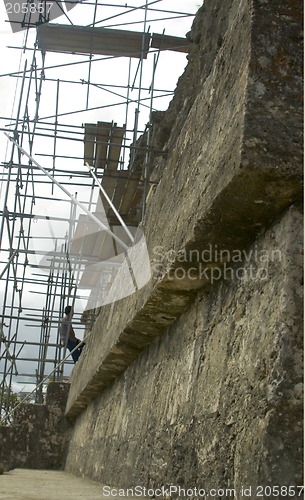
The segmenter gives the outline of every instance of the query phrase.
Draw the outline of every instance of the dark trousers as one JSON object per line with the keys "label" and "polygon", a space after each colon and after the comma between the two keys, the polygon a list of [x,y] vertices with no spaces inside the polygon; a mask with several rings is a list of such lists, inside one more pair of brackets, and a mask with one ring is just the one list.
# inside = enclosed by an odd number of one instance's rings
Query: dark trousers
{"label": "dark trousers", "polygon": [[[83,343],[80,347],[71,354],[74,362],[75,363],[77,362],[82,351],[83,345]],[[78,342],[68,339],[67,346],[70,352],[78,345]]]}

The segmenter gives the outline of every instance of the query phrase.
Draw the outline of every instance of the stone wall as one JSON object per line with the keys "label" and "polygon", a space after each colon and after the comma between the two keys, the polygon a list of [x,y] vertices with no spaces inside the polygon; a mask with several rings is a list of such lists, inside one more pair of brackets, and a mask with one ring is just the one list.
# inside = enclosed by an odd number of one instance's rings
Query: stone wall
{"label": "stone wall", "polygon": [[155,135],[156,149],[164,148],[167,155],[154,158],[153,177],[159,184],[150,191],[143,226],[153,271],[149,283],[132,295],[102,308],[83,353],[72,374],[66,412],[75,422],[66,468],[72,472],[85,474],[105,483],[127,486],[141,484],[157,486],[165,483],[194,484],[203,481],[208,488],[266,484],[296,484],[300,479],[298,438],[302,419],[300,401],[302,385],[300,354],[301,328],[297,307],[300,303],[300,245],[301,218],[299,209],[302,192],[302,117],[300,112],[302,51],[301,41],[302,13],[299,3],[289,0],[205,0],[188,37],[192,42],[188,66],[179,81],[175,96]]}
{"label": "stone wall", "polygon": [[65,462],[67,447],[71,425],[66,418],[64,414],[70,384],[57,382],[48,384],[45,404],[21,404],[15,411],[13,424],[9,426],[0,426],[0,468],[6,471],[15,468],[50,469],[59,469],[63,467]]}
{"label": "stone wall", "polygon": [[[67,409],[69,416],[75,416],[112,380],[127,367],[150,342],[176,320],[195,298],[198,289],[210,286],[210,279],[199,270],[198,262],[188,259],[184,264],[185,270],[198,266],[191,278],[168,279],[173,270],[182,266],[178,258],[166,259],[167,253],[206,251],[211,245],[228,250],[248,248],[258,235],[264,231],[284,209],[302,198],[302,149],[300,139],[302,119],[298,102],[302,86],[300,75],[292,75],[287,100],[282,102],[282,91],[279,95],[274,92],[275,81],[280,85],[281,70],[275,71],[272,64],[265,64],[260,73],[266,87],[269,81],[270,89],[263,94],[256,92],[252,84],[257,78],[257,68],[252,62],[260,53],[264,54],[264,45],[259,52],[266,25],[260,22],[264,9],[277,9],[277,2],[238,0],[227,2],[209,0],[195,23],[194,34],[200,25],[203,36],[196,36],[188,67],[177,88],[176,97],[166,114],[171,119],[175,118],[166,147],[168,151],[167,159],[157,158],[154,172],[162,172],[158,185],[150,194],[143,226],[151,261],[155,259],[155,249],[161,246],[165,257],[162,262],[158,261],[158,272],[154,272],[149,283],[138,292],[112,306],[103,307],[81,359],[73,371]],[[282,3],[282,13],[274,17],[275,21],[271,61],[281,53],[282,44],[288,44],[287,19],[291,22],[291,44],[295,46],[295,52],[291,51],[291,61],[301,60],[301,47],[295,42],[301,26],[297,13],[289,16],[291,2],[287,0],[287,16]],[[185,82],[194,68],[194,78],[198,81],[198,60],[205,48],[213,53],[208,55],[209,71],[202,69],[201,87],[197,85],[191,107],[179,106],[181,95],[185,94]],[[214,22],[215,36],[221,31],[221,44],[216,48],[207,43],[207,34]],[[268,132],[263,144],[257,134],[259,127],[254,127],[255,98],[257,102],[256,120]],[[283,147],[286,142],[288,151],[294,143],[293,152],[283,162]],[[286,129],[287,109],[294,118]],[[205,265],[208,269],[218,264],[212,260]],[[282,129],[287,131],[283,136],[278,133]],[[191,100],[186,95],[185,104]],[[266,111],[262,116],[261,107]]]}
{"label": "stone wall", "polygon": [[218,281],[210,291],[200,293],[187,312],[143,353],[116,381],[88,406],[76,422],[66,465],[68,471],[89,476],[105,484],[129,487],[138,485],[159,487],[165,484],[210,488],[234,488],[239,492],[242,486],[302,484],[301,450],[302,438],[302,323],[298,315],[302,306],[302,216],[292,207],[270,230],[249,249],[243,262],[235,263],[233,280]]}

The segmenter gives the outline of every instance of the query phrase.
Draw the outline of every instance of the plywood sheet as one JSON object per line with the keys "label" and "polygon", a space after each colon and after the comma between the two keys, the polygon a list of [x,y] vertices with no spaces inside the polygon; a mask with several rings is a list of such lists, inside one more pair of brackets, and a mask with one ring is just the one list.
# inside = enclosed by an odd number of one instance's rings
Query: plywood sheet
{"label": "plywood sheet", "polygon": [[74,53],[91,54],[121,56],[140,58],[143,51],[143,58],[147,58],[147,53],[149,49],[150,35],[146,33],[97,27],[92,27],[52,24],[43,24],[37,27],[38,46],[41,50],[48,51]]}

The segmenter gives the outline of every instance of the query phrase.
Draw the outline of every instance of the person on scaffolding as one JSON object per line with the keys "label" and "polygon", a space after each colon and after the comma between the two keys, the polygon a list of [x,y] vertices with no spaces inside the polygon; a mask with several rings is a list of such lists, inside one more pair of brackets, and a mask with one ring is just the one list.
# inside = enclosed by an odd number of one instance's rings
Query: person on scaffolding
{"label": "person on scaffolding", "polygon": [[[60,323],[59,330],[60,337],[62,344],[68,348],[75,364],[78,360],[80,355],[85,344],[80,340],[76,338],[74,330],[71,323],[74,312],[72,307],[69,305],[67,305],[64,310],[65,314],[62,319]],[[73,353],[72,351],[78,346],[79,346]]]}

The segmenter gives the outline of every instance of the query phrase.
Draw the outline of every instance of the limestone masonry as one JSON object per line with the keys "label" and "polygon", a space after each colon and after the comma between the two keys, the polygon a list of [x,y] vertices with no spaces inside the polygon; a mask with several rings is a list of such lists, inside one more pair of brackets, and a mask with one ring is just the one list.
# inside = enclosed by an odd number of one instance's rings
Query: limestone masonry
{"label": "limestone masonry", "polygon": [[[178,83],[175,95],[167,111],[156,116],[154,127],[154,147],[167,153],[154,158],[153,179],[158,182],[148,195],[146,215],[142,224],[151,262],[152,278],[146,286],[132,295],[98,310],[92,333],[71,377],[64,422],[59,434],[69,445],[59,452],[66,471],[94,479],[109,486],[158,488],[175,484],[182,488],[231,489],[238,500],[244,498],[243,488],[252,488],[249,497],[258,498],[257,486],[302,486],[303,368],[302,285],[302,115],[302,3],[291,0],[205,0],[194,21],[192,30],[187,36],[191,43],[187,66]],[[184,497],[177,492],[172,498]],[[217,498],[230,498],[219,493]]]}
{"label": "limestone masonry", "polygon": [[[302,371],[301,271],[302,221],[299,209],[302,190],[301,55],[301,11],[298,3],[259,0],[207,1],[199,11],[188,37],[192,43],[188,66],[179,81],[174,99],[154,132],[156,147],[168,150],[167,158],[155,158],[154,178],[161,181],[150,195],[143,226],[154,271],[150,282],[144,289],[114,305],[102,308],[93,328],[93,333],[82,358],[73,371],[66,414],[75,419],[66,465],[67,470],[89,476],[107,484],[157,486],[163,484],[200,485],[208,488],[234,487],[238,492],[243,485],[294,485],[301,481]],[[227,261],[216,259],[219,250],[227,252]],[[197,259],[211,249],[211,259]],[[239,250],[244,259],[233,259]],[[218,269],[219,280],[210,279]],[[190,256],[183,260],[178,255]]]}

